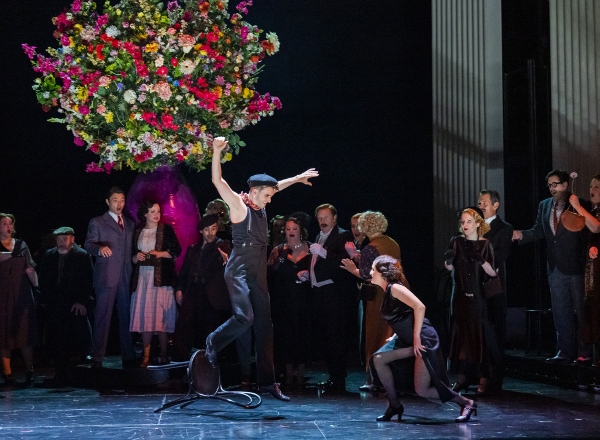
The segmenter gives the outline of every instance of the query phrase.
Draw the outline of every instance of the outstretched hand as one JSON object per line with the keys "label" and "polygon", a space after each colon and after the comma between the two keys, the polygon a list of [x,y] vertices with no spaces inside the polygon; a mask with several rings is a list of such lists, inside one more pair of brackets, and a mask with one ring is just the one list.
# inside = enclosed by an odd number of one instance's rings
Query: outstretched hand
{"label": "outstretched hand", "polygon": [[303,183],[306,185],[312,186],[312,184],[308,179],[316,177],[320,176],[319,175],[318,171],[315,170],[315,168],[311,168],[301,174],[297,175],[298,181]]}

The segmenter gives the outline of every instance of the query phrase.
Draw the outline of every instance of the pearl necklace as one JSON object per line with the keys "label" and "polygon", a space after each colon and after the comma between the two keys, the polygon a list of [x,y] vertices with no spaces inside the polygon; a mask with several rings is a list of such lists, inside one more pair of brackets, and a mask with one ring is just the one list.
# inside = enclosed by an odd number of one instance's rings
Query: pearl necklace
{"label": "pearl necklace", "polygon": [[294,250],[298,249],[299,248],[303,245],[303,242],[301,242],[296,245],[291,245],[290,248]]}

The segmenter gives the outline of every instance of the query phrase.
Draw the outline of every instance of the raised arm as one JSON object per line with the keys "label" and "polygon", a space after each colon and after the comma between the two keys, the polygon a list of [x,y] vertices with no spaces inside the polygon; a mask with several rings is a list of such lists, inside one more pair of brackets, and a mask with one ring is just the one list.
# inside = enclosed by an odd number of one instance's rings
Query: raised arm
{"label": "raised arm", "polygon": [[307,179],[318,177],[319,173],[313,167],[303,173],[290,178],[284,179],[278,182],[278,190],[280,191],[286,188],[295,183],[299,183],[300,182],[306,185],[312,186],[312,183]]}
{"label": "raised arm", "polygon": [[230,220],[234,223],[239,223],[245,219],[247,211],[246,206],[243,202],[241,196],[233,191],[228,184],[222,177],[221,160],[221,153],[228,147],[228,143],[224,137],[216,137],[213,142],[213,154],[211,167],[212,175],[212,181],[216,188],[220,196],[228,205],[230,209]]}

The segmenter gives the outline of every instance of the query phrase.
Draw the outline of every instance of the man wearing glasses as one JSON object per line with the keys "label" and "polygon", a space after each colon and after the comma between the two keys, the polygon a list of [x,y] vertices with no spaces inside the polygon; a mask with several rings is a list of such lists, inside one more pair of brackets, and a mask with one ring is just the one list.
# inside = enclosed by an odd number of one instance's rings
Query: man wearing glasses
{"label": "man wearing glasses", "polygon": [[[550,363],[563,363],[574,362],[580,364],[588,364],[590,357],[590,346],[582,342],[581,333],[583,326],[583,318],[582,309],[584,293],[585,241],[583,231],[571,232],[564,227],[561,220],[561,213],[570,208],[569,199],[571,194],[568,190],[569,176],[567,172],[562,170],[553,170],[547,174],[546,179],[551,197],[540,202],[536,221],[532,229],[520,231],[516,229],[513,233],[513,241],[517,240],[522,244],[546,238],[547,248],[547,268],[554,325],[556,330],[558,351],[556,356],[545,360]],[[581,204],[587,208],[586,202],[580,199]]]}

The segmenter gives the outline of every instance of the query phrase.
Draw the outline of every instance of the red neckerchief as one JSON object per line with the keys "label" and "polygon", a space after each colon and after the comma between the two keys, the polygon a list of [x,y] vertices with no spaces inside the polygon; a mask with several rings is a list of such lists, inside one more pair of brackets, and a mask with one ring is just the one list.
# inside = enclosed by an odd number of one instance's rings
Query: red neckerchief
{"label": "red neckerchief", "polygon": [[240,194],[242,200],[246,205],[255,210],[260,210],[261,208],[255,204],[250,200],[249,195],[245,193],[242,191]]}

